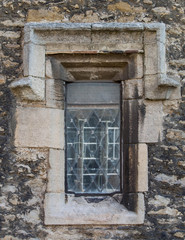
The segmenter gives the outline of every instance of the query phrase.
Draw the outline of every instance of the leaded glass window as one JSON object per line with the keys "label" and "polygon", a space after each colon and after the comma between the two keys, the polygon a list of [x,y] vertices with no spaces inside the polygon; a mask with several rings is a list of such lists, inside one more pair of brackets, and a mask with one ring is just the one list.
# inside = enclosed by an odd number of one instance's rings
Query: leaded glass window
{"label": "leaded glass window", "polygon": [[67,85],[66,124],[66,182],[67,192],[105,194],[105,193],[120,192],[120,85],[115,83],[71,83]]}

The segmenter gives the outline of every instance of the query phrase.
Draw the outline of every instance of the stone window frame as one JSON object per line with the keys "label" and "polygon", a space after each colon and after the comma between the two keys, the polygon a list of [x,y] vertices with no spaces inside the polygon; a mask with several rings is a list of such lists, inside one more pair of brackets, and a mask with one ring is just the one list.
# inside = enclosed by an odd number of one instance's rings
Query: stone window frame
{"label": "stone window frame", "polygon": [[[67,225],[90,224],[102,225],[111,224],[143,224],[145,212],[144,194],[148,189],[148,158],[147,143],[154,143],[162,140],[162,106],[161,101],[154,102],[158,100],[173,99],[179,89],[179,82],[166,76],[165,49],[165,25],[161,23],[45,23],[27,23],[25,27],[23,60],[24,68],[24,78],[14,81],[10,86],[17,99],[17,106],[16,113],[17,125],[15,131],[15,147],[24,147],[49,148],[49,159],[48,180],[44,203],[45,216],[44,221],[46,225]],[[128,63],[128,79],[122,80],[123,92],[123,110],[125,114],[124,120],[123,136],[125,140],[124,144],[125,174],[123,198],[119,195],[108,197],[95,203],[83,196],[79,197],[65,193],[64,181],[65,177],[64,126],[64,115],[63,100],[60,91],[62,91],[61,80],[68,81],[69,76],[59,63],[53,64],[48,55],[59,54],[80,54],[103,53],[118,53],[127,55],[134,54],[134,60]],[[33,122],[32,133],[27,130]],[[106,37],[111,41],[103,43]],[[151,114],[155,108],[155,118]],[[38,122],[43,122],[42,127]],[[59,81],[59,88],[56,87]],[[135,96],[135,89],[138,90]],[[135,129],[136,122],[138,123]]]}

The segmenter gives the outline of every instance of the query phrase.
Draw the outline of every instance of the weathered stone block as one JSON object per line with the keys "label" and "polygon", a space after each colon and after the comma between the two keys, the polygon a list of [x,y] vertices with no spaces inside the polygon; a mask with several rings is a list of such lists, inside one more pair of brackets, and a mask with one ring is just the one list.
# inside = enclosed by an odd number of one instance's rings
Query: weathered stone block
{"label": "weathered stone block", "polygon": [[24,76],[28,76],[41,77],[45,78],[45,47],[40,45],[31,44],[28,44],[24,45],[24,53],[23,57],[24,71]]}
{"label": "weathered stone block", "polygon": [[144,44],[149,44],[153,43],[156,44],[157,42],[157,36],[156,31],[145,31],[144,34]]}
{"label": "weathered stone block", "polygon": [[79,44],[83,43],[90,44],[91,42],[91,33],[90,29],[84,29],[84,30],[82,35],[77,28],[77,30],[74,29],[73,31],[72,29],[68,31],[67,29],[67,31],[64,29],[52,29],[52,35],[48,29],[45,31],[41,31],[37,32],[37,36],[36,34],[34,40],[37,44],[45,43],[46,45],[50,44],[59,43],[66,43],[70,45],[71,44],[77,43]]}
{"label": "weathered stone block", "polygon": [[[159,86],[160,77],[162,76],[158,75],[145,75],[144,80],[145,88],[145,99],[157,100],[168,99],[180,99],[181,97],[181,95],[180,86],[173,87],[175,86],[169,87],[170,83],[168,80],[166,74],[164,77],[166,82],[166,86],[163,80],[163,85]],[[178,82],[173,82],[172,85],[178,84]]]}
{"label": "weathered stone block", "polygon": [[171,91],[171,93],[169,98],[170,100],[177,99],[181,99],[182,95],[181,97],[181,85],[179,84],[180,85],[174,88],[172,86]]}
{"label": "weathered stone block", "polygon": [[[124,163],[123,170],[124,170],[123,175],[123,183],[124,195],[125,195],[123,200],[125,205],[130,205],[130,200],[127,198],[129,193],[134,193],[138,192],[138,144],[124,144],[123,147],[123,160],[124,158],[123,165]],[[134,209],[136,204],[133,205]],[[130,207],[129,210],[131,210]]]}
{"label": "weathered stone block", "polygon": [[125,144],[123,145],[123,149],[124,157],[123,155],[124,161],[124,167],[123,167],[125,170],[123,174],[124,178],[123,183],[124,194],[135,193],[140,192],[144,192],[148,190],[148,156],[147,145],[145,144],[140,143],[138,144]]}
{"label": "weathered stone block", "polygon": [[63,52],[80,51],[87,51],[92,49],[90,48],[92,48],[90,43],[81,43],[79,44],[74,42],[73,44],[69,43],[61,43],[47,44],[46,47],[46,54],[55,54]]}
{"label": "weathered stone block", "polygon": [[138,184],[137,191],[139,192],[143,192],[148,191],[148,148],[146,144],[138,144]]}
{"label": "weathered stone block", "polygon": [[123,120],[122,120],[124,124],[123,125],[123,134],[124,144],[137,144],[138,142],[138,136],[139,120],[139,115],[138,111],[139,107],[139,101],[137,100],[124,100],[123,103],[123,115],[122,113]]}
{"label": "weathered stone block", "polygon": [[135,99],[142,98],[143,94],[143,83],[142,79],[131,79],[123,81],[125,82],[124,91],[124,96],[123,94],[124,99]]}
{"label": "weathered stone block", "polygon": [[[92,50],[109,51],[115,51],[119,50],[121,51],[125,50],[124,51],[133,49],[136,50],[143,50],[143,43],[133,42],[123,43],[125,42],[121,43],[121,42],[116,43],[112,42],[108,43],[108,42],[105,44],[103,39],[98,43],[91,42],[93,43],[90,45],[90,49]],[[88,45],[87,47],[89,48]]]}
{"label": "weathered stone block", "polygon": [[144,28],[143,23],[138,23],[134,22],[130,23],[124,23],[112,22],[110,23],[93,23],[92,26],[92,30],[106,31],[105,30],[111,31],[115,30],[113,31],[142,31]]}
{"label": "weathered stone block", "polygon": [[154,102],[155,101],[130,100],[126,100],[124,101],[123,112],[124,131],[124,143],[127,144],[148,143],[152,143],[160,141],[162,138],[162,125],[163,115],[162,106],[162,102],[158,101]]}
{"label": "weathered stone block", "polygon": [[30,28],[29,24],[26,24],[24,27],[24,43],[26,44],[30,42],[33,42],[34,36],[35,32],[34,34],[34,29],[32,28]]}
{"label": "weathered stone block", "polygon": [[142,78],[144,73],[143,66],[143,54],[140,54],[138,53],[134,55],[133,64],[133,68],[129,68],[129,76],[131,76],[131,78]]}
{"label": "weathered stone block", "polygon": [[15,131],[15,146],[20,147],[44,147],[64,149],[64,111],[62,110],[46,108],[41,108],[21,107],[16,109],[15,119],[17,123]]}
{"label": "weathered stone block", "polygon": [[163,34],[161,37],[161,35],[163,32],[163,30],[159,28],[157,31],[153,32],[145,32],[144,38],[145,62],[145,74],[159,74],[166,73],[166,68],[165,55],[166,55],[164,38]]}
{"label": "weathered stone block", "polygon": [[45,99],[45,80],[43,79],[37,78],[30,76],[13,82],[10,85],[10,87],[13,92],[19,99],[23,100],[42,101]]}
{"label": "weathered stone block", "polygon": [[144,101],[146,102],[141,102],[139,106],[139,120],[138,135],[138,139],[139,143],[153,143],[161,141],[162,139],[163,134],[162,133],[163,129],[162,125],[163,121],[163,115],[162,102],[158,101]]}
{"label": "weathered stone block", "polygon": [[56,108],[64,109],[64,84],[62,80],[47,79],[46,82],[46,105],[47,107]]}
{"label": "weathered stone block", "polygon": [[168,99],[170,95],[169,89],[168,88],[160,87],[158,85],[158,75],[145,75],[144,79],[145,89],[145,99],[152,99],[150,100],[159,99]]}
{"label": "weathered stone block", "polygon": [[74,197],[74,195],[67,195],[64,193],[47,193],[45,196],[45,201],[44,205],[45,213],[45,225],[69,225],[92,224],[100,225],[135,224],[140,224],[144,222],[144,198],[142,193],[137,194],[137,208],[136,212],[132,211],[128,211],[123,205],[117,202],[114,198],[109,196],[106,199],[96,203],[95,202],[89,203],[86,198],[82,196],[80,197]]}
{"label": "weathered stone block", "polygon": [[153,44],[155,43],[151,44],[145,44],[144,47],[144,71],[145,75],[148,74],[157,74],[158,72],[158,57],[159,59],[158,52],[158,48],[157,44]]}
{"label": "weathered stone block", "polygon": [[116,51],[116,47],[117,43],[121,44],[122,43],[143,43],[143,32],[135,31],[137,32],[131,31],[117,31],[111,30],[113,31],[108,30],[110,31],[92,31],[92,42],[95,43],[101,43],[102,41],[106,44],[114,43],[115,45],[115,49]]}
{"label": "weathered stone block", "polygon": [[46,77],[49,78],[64,81],[70,82],[75,81],[75,78],[70,73],[61,63],[61,62],[53,57],[51,57],[46,60]]}
{"label": "weathered stone block", "polygon": [[153,32],[151,31],[155,31],[156,33],[157,41],[161,42],[161,43],[165,44],[166,35],[165,28],[165,24],[163,23],[145,23],[144,26],[145,30]]}
{"label": "weathered stone block", "polygon": [[160,41],[157,42],[158,54],[158,58],[156,59],[158,64],[158,73],[161,74],[166,74],[166,53],[165,44],[160,42]]}
{"label": "weathered stone block", "polygon": [[46,73],[45,71],[45,77],[51,79],[55,78],[53,76],[52,66],[50,58],[49,58],[47,59],[46,60],[45,64],[46,64],[45,69]]}
{"label": "weathered stone block", "polygon": [[47,192],[59,193],[64,192],[65,192],[64,180],[65,178],[65,163],[64,154],[64,150],[50,149],[49,152],[49,162],[48,177]]}
{"label": "weathered stone block", "polygon": [[158,74],[158,85],[161,87],[172,87],[174,88],[180,86],[180,81],[179,77],[175,76],[171,77],[168,76],[164,73],[160,74]]}
{"label": "weathered stone block", "polygon": [[123,194],[123,202],[125,206],[129,211],[133,211],[137,213],[138,217],[142,218],[144,222],[144,213],[145,207],[144,202],[143,193],[126,193],[128,194]]}

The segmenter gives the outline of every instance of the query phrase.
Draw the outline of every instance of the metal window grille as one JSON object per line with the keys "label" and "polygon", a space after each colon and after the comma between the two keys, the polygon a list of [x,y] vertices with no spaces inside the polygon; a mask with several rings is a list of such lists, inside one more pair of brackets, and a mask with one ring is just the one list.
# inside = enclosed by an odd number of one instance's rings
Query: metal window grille
{"label": "metal window grille", "polygon": [[[74,83],[68,85],[67,90],[66,126],[66,149],[67,147],[66,156],[66,170],[67,192],[83,193],[90,193],[101,194],[116,192],[120,191],[120,108],[119,85],[111,83],[93,83],[89,84],[85,83]],[[82,96],[84,91],[90,95],[91,95],[91,102],[82,100]],[[75,97],[70,95],[75,89]],[[97,91],[103,87],[104,88],[104,92]]]}

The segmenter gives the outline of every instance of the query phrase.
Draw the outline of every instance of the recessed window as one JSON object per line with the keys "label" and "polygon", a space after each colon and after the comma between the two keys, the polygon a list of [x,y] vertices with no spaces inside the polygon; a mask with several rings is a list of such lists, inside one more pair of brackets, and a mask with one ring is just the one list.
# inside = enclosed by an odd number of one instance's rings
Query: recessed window
{"label": "recessed window", "polygon": [[114,83],[68,83],[67,86],[66,123],[66,191],[69,192],[83,194],[108,194],[116,192],[120,192],[121,188],[120,183],[120,84]]}
{"label": "recessed window", "polygon": [[[41,149],[48,149],[48,162],[47,187],[44,196],[44,221],[46,225],[74,225],[87,224],[104,225],[143,224],[145,212],[144,201],[144,194],[148,189],[148,159],[147,144],[156,143],[162,139],[163,105],[163,100],[180,98],[180,88],[177,81],[166,76],[165,59],[165,25],[160,23],[52,23],[27,23],[24,29],[25,33],[24,42],[24,78],[11,82],[10,87],[17,98],[15,138],[15,146],[19,149],[37,149],[39,154]],[[63,85],[68,86],[65,93]],[[64,97],[66,106],[64,111]],[[39,100],[39,104],[34,103]]]}

